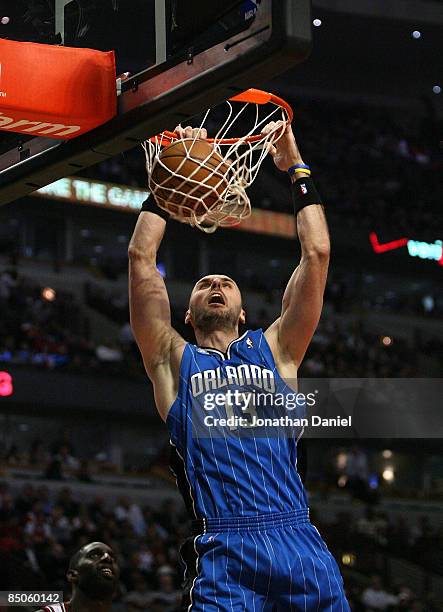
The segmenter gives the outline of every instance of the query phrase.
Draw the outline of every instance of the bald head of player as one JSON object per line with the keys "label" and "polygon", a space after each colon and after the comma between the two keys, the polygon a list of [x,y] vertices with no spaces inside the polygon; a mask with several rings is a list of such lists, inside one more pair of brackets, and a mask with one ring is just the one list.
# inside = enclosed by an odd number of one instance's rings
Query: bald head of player
{"label": "bald head of player", "polygon": [[92,542],[79,549],[71,558],[67,574],[67,578],[72,587],[72,596],[69,608],[73,612],[88,612],[95,609],[99,612],[107,612],[111,610],[112,600],[117,588],[119,579],[119,569],[115,554],[111,548],[102,542]]}
{"label": "bald head of player", "polygon": [[238,332],[238,326],[245,323],[245,312],[242,305],[242,298],[241,293],[235,281],[226,275],[216,274],[203,277],[195,284],[191,294],[188,309],[186,313],[185,322],[192,325],[195,331],[206,335],[217,331],[228,332]]}

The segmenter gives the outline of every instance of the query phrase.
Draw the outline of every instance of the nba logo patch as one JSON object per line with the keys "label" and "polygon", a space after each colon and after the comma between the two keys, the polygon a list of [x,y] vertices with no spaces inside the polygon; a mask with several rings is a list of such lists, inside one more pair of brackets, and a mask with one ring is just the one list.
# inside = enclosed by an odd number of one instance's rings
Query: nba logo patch
{"label": "nba logo patch", "polygon": [[258,6],[261,2],[261,0],[245,0],[242,5],[241,8],[241,13],[243,13],[244,17],[245,21],[254,17],[258,9]]}
{"label": "nba logo patch", "polygon": [[253,348],[254,344],[253,346],[253,341],[248,337],[246,340],[247,347],[249,348]]}
{"label": "nba logo patch", "polygon": [[306,184],[300,184],[300,189],[301,191],[304,195],[307,194],[307,189]]}

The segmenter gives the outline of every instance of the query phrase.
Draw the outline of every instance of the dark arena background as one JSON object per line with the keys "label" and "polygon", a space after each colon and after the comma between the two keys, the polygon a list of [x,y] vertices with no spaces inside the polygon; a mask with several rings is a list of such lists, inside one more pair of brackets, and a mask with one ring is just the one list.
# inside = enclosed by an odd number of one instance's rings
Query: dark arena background
{"label": "dark arena background", "polygon": [[[98,163],[59,177],[54,183],[0,206],[0,591],[61,591],[70,595],[65,576],[70,556],[84,543],[103,540],[115,550],[121,569],[119,592],[113,605],[115,611],[174,612],[180,610],[183,567],[178,551],[190,528],[184,506],[168,467],[170,447],[166,428],[156,413],[153,394],[128,322],[127,248],[147,186],[143,149],[135,143]],[[314,0],[311,14],[313,49],[307,61],[272,79],[248,83],[284,97],[294,107],[294,133],[325,202],[333,247],[322,318],[301,368],[300,378],[331,379],[437,379],[442,376],[443,334],[442,170],[441,132],[443,112],[443,6],[439,0]],[[384,430],[383,422],[341,435],[307,436],[301,444],[299,464],[308,491],[312,517],[340,566],[352,611],[436,612],[443,609],[443,475],[441,397],[434,420],[420,425],[421,405],[405,396],[402,405],[416,416],[418,427],[406,437],[401,427]],[[301,254],[295,235],[287,180],[267,158],[249,193],[255,216],[238,227],[209,235],[170,221],[157,263],[169,290],[174,326],[187,340],[194,341],[183,321],[189,295],[195,280],[214,271],[231,275],[242,288],[249,328],[266,327],[278,316],[283,289]],[[110,2],[73,2],[66,16],[66,37],[71,46],[117,49],[117,73],[139,71],[156,62],[151,48],[155,29],[148,16],[154,2]],[[55,44],[53,16],[46,2],[0,2],[0,38]],[[0,131],[0,157],[25,145],[29,137]],[[183,45],[195,19],[188,12],[172,47]],[[211,36],[218,34],[209,14],[205,23]]]}

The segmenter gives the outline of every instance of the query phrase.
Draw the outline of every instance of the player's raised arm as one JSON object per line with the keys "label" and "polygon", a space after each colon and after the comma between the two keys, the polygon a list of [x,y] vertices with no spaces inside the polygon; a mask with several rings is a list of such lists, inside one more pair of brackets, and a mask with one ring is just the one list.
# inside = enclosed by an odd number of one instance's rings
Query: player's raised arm
{"label": "player's raised arm", "polygon": [[146,207],[151,207],[154,212],[146,211],[140,213],[128,250],[129,260],[129,298],[131,326],[143,359],[146,370],[154,386],[157,407],[164,420],[177,392],[180,362],[185,342],[172,327],[169,299],[164,281],[156,266],[156,258],[166,227],[165,216],[152,200]]}
{"label": "player's raised arm", "polygon": [[330,248],[329,233],[323,207],[310,177],[310,172],[301,157],[291,128],[289,125],[284,135],[270,151],[276,165],[280,170],[287,171],[291,168],[291,176],[297,231],[301,246],[301,260],[291,277],[284,293],[280,318],[267,330],[266,336],[280,362],[289,360],[298,367],[304,356],[320,319],[329,261]]}

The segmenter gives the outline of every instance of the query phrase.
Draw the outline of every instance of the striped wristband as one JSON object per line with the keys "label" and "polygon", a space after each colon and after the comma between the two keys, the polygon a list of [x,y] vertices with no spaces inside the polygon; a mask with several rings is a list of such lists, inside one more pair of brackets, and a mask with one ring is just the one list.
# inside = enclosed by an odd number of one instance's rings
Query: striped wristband
{"label": "striped wristband", "polygon": [[309,176],[311,175],[311,171],[309,166],[305,164],[295,164],[288,169],[288,173],[290,177],[294,177],[293,176],[298,174],[299,173],[303,173],[308,175]]}

